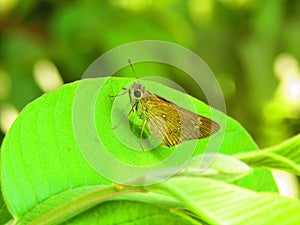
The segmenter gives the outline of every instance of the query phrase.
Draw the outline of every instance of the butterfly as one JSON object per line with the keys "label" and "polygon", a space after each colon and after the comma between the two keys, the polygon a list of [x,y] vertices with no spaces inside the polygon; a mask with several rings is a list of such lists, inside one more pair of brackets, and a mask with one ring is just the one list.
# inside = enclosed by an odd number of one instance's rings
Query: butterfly
{"label": "butterfly", "polygon": [[130,88],[123,88],[124,91],[121,95],[128,93],[131,105],[131,109],[126,117],[130,117],[131,113],[136,113],[143,121],[140,134],[140,144],[143,149],[142,142],[142,136],[146,126],[149,130],[151,135],[157,140],[161,141],[161,144],[168,147],[177,145],[185,141],[206,138],[216,133],[220,128],[218,123],[206,117],[197,114],[179,106],[159,96],[148,91],[144,85],[137,83],[133,83]]}

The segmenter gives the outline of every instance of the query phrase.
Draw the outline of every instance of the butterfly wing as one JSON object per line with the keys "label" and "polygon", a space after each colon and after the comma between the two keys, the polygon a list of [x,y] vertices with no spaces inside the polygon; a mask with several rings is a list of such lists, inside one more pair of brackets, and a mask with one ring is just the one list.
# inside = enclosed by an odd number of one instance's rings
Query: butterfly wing
{"label": "butterfly wing", "polygon": [[161,140],[163,145],[170,146],[175,146],[186,140],[193,140],[205,138],[210,136],[217,132],[221,127],[215,122],[203,116],[198,115],[188,110],[176,105],[163,98],[147,92],[151,94],[148,98],[144,98],[142,103],[147,112],[148,127],[149,127],[152,136],[158,140]]}

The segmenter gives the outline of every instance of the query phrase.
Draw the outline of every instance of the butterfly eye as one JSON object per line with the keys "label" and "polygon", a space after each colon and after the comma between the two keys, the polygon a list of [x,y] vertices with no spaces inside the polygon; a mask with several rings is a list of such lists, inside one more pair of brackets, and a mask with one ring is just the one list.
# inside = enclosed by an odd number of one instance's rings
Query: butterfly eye
{"label": "butterfly eye", "polygon": [[141,96],[141,92],[139,90],[135,90],[134,92],[134,96],[137,98],[140,98]]}

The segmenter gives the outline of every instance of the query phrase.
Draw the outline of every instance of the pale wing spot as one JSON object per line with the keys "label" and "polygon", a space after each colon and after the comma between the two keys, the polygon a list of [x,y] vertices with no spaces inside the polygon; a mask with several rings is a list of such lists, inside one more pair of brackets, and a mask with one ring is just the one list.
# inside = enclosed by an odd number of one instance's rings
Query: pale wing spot
{"label": "pale wing spot", "polygon": [[193,126],[197,129],[200,129],[203,122],[202,123],[201,117],[198,117],[197,121],[199,122]]}
{"label": "pale wing spot", "polygon": [[198,117],[198,121],[199,125],[202,125],[202,122],[201,117]]}

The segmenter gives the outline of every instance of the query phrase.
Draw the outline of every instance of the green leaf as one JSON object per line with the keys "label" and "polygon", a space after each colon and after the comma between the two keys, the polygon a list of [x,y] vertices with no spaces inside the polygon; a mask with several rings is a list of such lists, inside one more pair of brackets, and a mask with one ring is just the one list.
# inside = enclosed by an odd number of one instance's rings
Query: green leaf
{"label": "green leaf", "polygon": [[[221,154],[210,154],[208,153],[203,155],[199,155],[192,158],[180,173],[175,174],[177,175],[182,176],[204,176],[212,178],[230,182],[230,181],[234,181],[240,179],[245,176],[250,174],[252,171],[250,167],[246,164],[240,161],[232,156]],[[209,158],[214,156],[214,160],[206,170],[202,171],[201,169],[201,163],[207,159],[205,158]]]}
{"label": "green leaf", "polygon": [[[117,129],[113,129],[112,124],[127,120],[126,116],[130,108],[128,94],[111,99],[110,95],[115,95],[132,83],[134,79],[113,78],[109,79],[101,78],[97,79],[89,79],[65,85],[55,92],[48,93],[26,106],[11,128],[4,140],[1,152],[1,179],[4,197],[13,216],[20,218],[37,205],[52,196],[74,188],[96,185],[109,185],[115,180],[110,180],[112,175],[128,183],[128,175],[134,178],[142,175],[144,170],[148,166],[163,162],[176,151],[179,155],[178,160],[189,159],[188,154],[196,155],[204,152],[209,143],[213,143],[221,140],[219,148],[214,149],[215,146],[211,145],[212,151],[219,151],[225,154],[230,154],[257,149],[256,145],[246,131],[233,119],[226,117],[226,123],[217,134],[210,138],[197,141],[190,141],[180,144],[177,149],[164,147],[160,145],[151,151],[135,151],[130,148],[135,145],[139,147],[139,139],[126,130],[118,137]],[[154,93],[158,94],[181,106],[191,107],[187,100],[191,100],[197,112],[204,116],[211,117],[211,109],[203,103],[182,93],[157,83],[143,81],[147,88]],[[256,190],[276,190],[276,186],[271,175],[268,170],[255,170],[252,174],[240,180],[237,184]],[[105,159],[96,149],[103,145],[106,151],[116,159],[124,164],[134,166],[134,173],[126,171]],[[212,110],[217,115],[213,118],[222,125],[221,120],[225,117],[222,113]],[[131,118],[133,127],[138,128],[138,118]],[[119,138],[129,140],[129,148],[121,143]],[[100,175],[96,171],[100,168],[111,174]],[[173,165],[178,166],[181,162],[175,160]],[[133,133],[139,136],[139,128]],[[92,134],[94,125],[97,132]],[[195,151],[189,147],[195,147]]]}
{"label": "green leaf", "polygon": [[236,155],[239,159],[243,161],[249,165],[253,167],[262,167],[281,170],[287,171],[299,176],[300,174],[300,135],[298,135],[278,145],[265,149],[258,151],[246,153],[241,153]]}
{"label": "green leaf", "polygon": [[104,203],[97,207],[63,224],[96,224],[94,225],[103,224],[117,224],[138,225],[151,224],[156,225],[167,224],[182,225],[201,224],[194,221],[193,220],[193,224],[191,218],[187,219],[171,212],[158,205],[153,205],[140,202],[132,200],[133,201],[113,201]]}
{"label": "green leaf", "polygon": [[2,190],[12,214],[18,218],[39,203],[55,194],[69,189],[75,187],[97,184],[111,184],[100,176],[93,170],[87,164],[78,150],[73,134],[72,129],[71,111],[73,98],[78,83],[70,85],[66,85],[58,91],[44,95],[26,107],[17,119],[6,136],[4,140],[2,148],[1,167],[1,176]]}
{"label": "green leaf", "polygon": [[151,187],[148,189],[153,190],[159,189],[165,191],[178,199],[190,210],[197,215],[204,221],[209,224],[265,224],[298,224],[300,217],[299,211],[300,209],[300,203],[298,200],[281,197],[277,194],[271,193],[258,193],[219,181],[207,178],[183,177],[175,177],[163,183]]}
{"label": "green leaf", "polygon": [[[100,186],[96,185],[94,186],[88,186],[77,188],[71,189],[57,194],[52,196],[44,201],[36,205],[34,208],[30,210],[19,220],[17,224],[26,224],[30,223],[39,224],[58,224],[63,222],[81,213],[90,209],[100,203],[112,197],[128,193],[136,191],[129,187],[119,190],[117,186]],[[141,192],[137,189],[136,192]]]}
{"label": "green leaf", "polygon": [[193,219],[186,216],[180,216],[173,214],[170,209],[183,206],[179,202],[172,199],[172,198],[151,193],[137,193],[143,191],[134,187],[115,185],[106,187],[96,186],[89,186],[66,191],[53,196],[38,205],[28,212],[19,220],[17,224],[77,224],[108,224],[131,223],[138,224],[147,222],[153,224],[159,224],[159,221],[169,220],[173,224],[192,224],[187,221],[193,221]]}
{"label": "green leaf", "polygon": [[[4,201],[2,194],[1,181],[0,183],[0,225],[8,223],[12,218],[12,216],[9,212],[7,207]],[[1,148],[0,151],[1,153]],[[0,169],[1,171],[1,166]]]}
{"label": "green leaf", "polygon": [[8,223],[12,218],[12,217],[9,212],[7,208],[1,193],[1,184],[0,187],[0,225]]}

